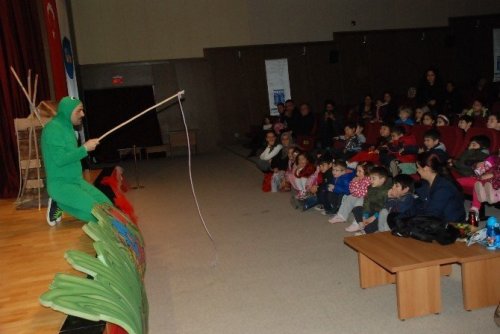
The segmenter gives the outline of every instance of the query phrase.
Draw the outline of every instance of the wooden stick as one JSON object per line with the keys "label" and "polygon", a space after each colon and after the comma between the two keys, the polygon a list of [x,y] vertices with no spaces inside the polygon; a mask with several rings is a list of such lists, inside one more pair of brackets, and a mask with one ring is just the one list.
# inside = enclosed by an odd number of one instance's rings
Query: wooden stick
{"label": "wooden stick", "polygon": [[31,69],[29,69],[28,74],[27,80],[28,90],[29,99],[28,99],[31,104],[32,97],[32,93],[31,80]]}
{"label": "wooden stick", "polygon": [[28,93],[20,80],[16,72],[13,68],[14,67],[10,66],[10,69],[15,78],[20,86],[23,92],[28,100],[29,101],[30,101],[30,97]]}
{"label": "wooden stick", "polygon": [[36,102],[37,92],[38,76],[38,74],[36,74],[35,77],[34,86],[34,90],[32,98],[32,101],[31,101],[34,106]]}
{"label": "wooden stick", "polygon": [[128,124],[146,113],[154,109],[179,96],[185,95],[184,94],[184,90],[183,90],[181,91],[180,91],[174,95],[160,102],[149,108],[134,116],[128,120],[120,124],[107,132],[98,138],[99,142],[113,132]]}

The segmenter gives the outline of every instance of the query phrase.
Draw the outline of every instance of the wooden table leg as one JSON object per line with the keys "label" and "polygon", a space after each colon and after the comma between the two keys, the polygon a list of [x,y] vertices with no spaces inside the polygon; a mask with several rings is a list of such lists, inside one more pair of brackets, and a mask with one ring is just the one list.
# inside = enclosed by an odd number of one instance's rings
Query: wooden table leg
{"label": "wooden table leg", "polygon": [[398,272],[396,276],[398,315],[401,320],[405,319],[430,314],[441,313],[440,269],[440,265],[427,267]]}
{"label": "wooden table leg", "polygon": [[464,308],[467,310],[496,305],[500,302],[500,257],[497,257],[484,260],[462,263],[462,284]]}
{"label": "wooden table leg", "polygon": [[395,274],[392,274],[383,268],[363,254],[358,252],[359,273],[360,279],[360,284],[361,288],[367,288],[376,286],[381,285],[390,284],[395,282]]}

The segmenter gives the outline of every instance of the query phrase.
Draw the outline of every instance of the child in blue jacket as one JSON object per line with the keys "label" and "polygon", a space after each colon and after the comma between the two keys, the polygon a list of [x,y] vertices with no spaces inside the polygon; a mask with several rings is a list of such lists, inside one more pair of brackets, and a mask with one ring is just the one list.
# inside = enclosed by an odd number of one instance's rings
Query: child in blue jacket
{"label": "child in blue jacket", "polygon": [[347,168],[346,162],[341,160],[336,160],[334,164],[332,169],[333,173],[333,177],[329,183],[327,187],[328,191],[327,196],[327,200],[324,206],[325,214],[335,214],[338,210],[341,204],[343,196],[350,194],[349,188],[349,184],[353,178],[354,178],[355,174],[352,170]]}

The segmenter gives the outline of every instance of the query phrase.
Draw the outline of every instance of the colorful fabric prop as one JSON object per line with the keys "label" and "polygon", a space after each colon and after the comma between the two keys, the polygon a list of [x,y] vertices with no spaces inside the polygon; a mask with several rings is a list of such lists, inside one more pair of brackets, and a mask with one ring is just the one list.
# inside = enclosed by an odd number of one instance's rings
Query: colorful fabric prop
{"label": "colorful fabric prop", "polygon": [[40,297],[41,304],[45,306],[64,313],[93,321],[103,320],[121,327],[129,334],[140,334],[147,333],[148,325],[148,302],[143,282],[145,270],[145,263],[144,242],[139,230],[123,212],[108,204],[101,204],[95,206],[92,212],[97,218],[97,223],[86,224],[83,229],[88,236],[93,239],[97,257],[78,251],[72,250],[65,252],[65,259],[76,269],[93,278],[78,277],[66,274],[57,274],[48,291]]}
{"label": "colorful fabric prop", "polygon": [[111,175],[103,178],[101,184],[109,186],[112,190],[115,196],[113,200],[116,207],[117,207],[122,211],[129,216],[133,223],[137,224],[137,217],[135,214],[133,207],[126,197],[124,193],[128,191],[128,185],[125,180],[123,176],[123,168],[116,166]]}

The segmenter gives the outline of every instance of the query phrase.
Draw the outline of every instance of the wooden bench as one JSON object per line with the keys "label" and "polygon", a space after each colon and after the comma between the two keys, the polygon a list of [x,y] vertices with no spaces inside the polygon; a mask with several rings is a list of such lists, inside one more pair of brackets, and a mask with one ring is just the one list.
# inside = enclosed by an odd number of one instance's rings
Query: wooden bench
{"label": "wooden bench", "polygon": [[409,238],[403,238],[392,236],[389,231],[361,236],[344,238],[344,243],[358,252],[359,273],[361,289],[387,284],[396,283],[397,297],[398,317],[403,320],[409,318],[441,312],[441,302],[440,279],[441,275],[451,275],[451,264],[457,263],[461,265],[464,308],[467,310],[499,304],[500,296],[500,251],[488,251],[483,246],[475,245],[468,247],[462,243],[445,246],[434,243],[427,243]]}

